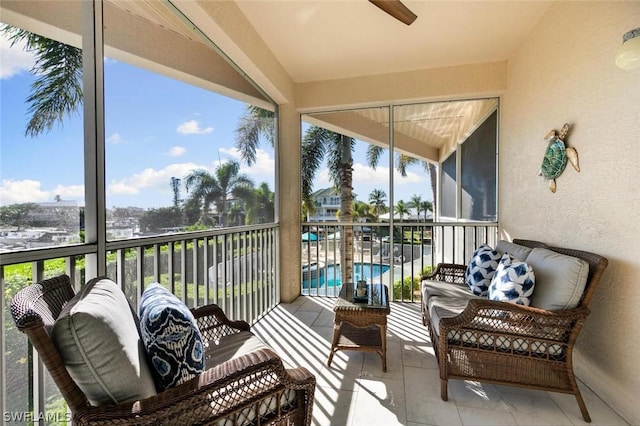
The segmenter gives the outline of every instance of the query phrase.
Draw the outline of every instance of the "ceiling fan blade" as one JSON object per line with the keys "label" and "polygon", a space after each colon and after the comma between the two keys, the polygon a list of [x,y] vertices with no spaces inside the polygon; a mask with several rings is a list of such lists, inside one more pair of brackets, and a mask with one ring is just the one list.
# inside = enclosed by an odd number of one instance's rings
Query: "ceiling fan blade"
{"label": "ceiling fan blade", "polygon": [[413,12],[409,9],[399,0],[368,0],[372,3],[385,12],[407,25],[409,25],[414,22],[417,17]]}

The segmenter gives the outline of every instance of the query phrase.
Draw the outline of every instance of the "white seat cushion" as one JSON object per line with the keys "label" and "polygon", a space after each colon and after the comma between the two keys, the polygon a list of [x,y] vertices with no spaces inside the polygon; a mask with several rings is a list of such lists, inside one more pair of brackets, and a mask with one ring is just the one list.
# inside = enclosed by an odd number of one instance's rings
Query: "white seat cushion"
{"label": "white seat cushion", "polygon": [[468,287],[459,285],[445,283],[435,280],[422,280],[422,296],[426,303],[427,309],[436,333],[439,333],[439,323],[441,318],[456,316],[464,310],[469,300],[474,299],[485,299],[485,297],[475,295],[469,291]]}
{"label": "white seat cushion", "polygon": [[206,368],[209,369],[226,361],[237,358],[245,354],[261,349],[269,347],[249,331],[242,331],[237,333],[228,335],[223,337],[217,341],[210,341],[205,343],[205,358]]}

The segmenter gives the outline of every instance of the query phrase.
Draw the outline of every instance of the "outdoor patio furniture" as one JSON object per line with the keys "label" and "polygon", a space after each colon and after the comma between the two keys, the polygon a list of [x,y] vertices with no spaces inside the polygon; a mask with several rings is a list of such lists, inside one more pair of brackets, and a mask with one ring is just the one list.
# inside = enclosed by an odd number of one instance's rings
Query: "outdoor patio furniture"
{"label": "outdoor patio furniture", "polygon": [[[441,398],[446,401],[448,379],[456,379],[495,383],[571,394],[575,396],[584,420],[591,421],[573,372],[572,355],[575,342],[589,312],[588,305],[608,263],[607,259],[599,255],[579,250],[548,246],[541,242],[526,240],[514,240],[513,244],[501,240],[496,248],[497,252],[510,254],[531,266],[535,274],[535,285],[530,307],[502,301],[490,300],[485,296],[474,295],[464,279],[467,265],[439,264],[434,272],[422,280],[422,321],[428,328],[440,368]],[[566,303],[566,309],[558,304],[567,296],[574,301]],[[582,275],[582,284],[577,284],[572,275]]]}
{"label": "outdoor patio furniture", "polygon": [[[85,391],[96,383],[78,382],[77,370],[64,362],[63,350],[54,343],[56,319],[68,312],[70,306],[78,306],[69,276],[63,275],[28,286],[16,294],[11,303],[11,312],[17,327],[27,335],[69,406],[74,424],[85,425],[208,424],[233,425],[256,424],[310,425],[314,398],[315,377],[304,368],[287,369],[278,355],[249,331],[249,324],[243,321],[230,321],[218,306],[212,304],[191,310],[202,337],[206,367],[202,373],[182,383],[163,391],[151,390],[152,395],[142,399],[116,403],[92,404]],[[142,380],[144,373],[141,368],[139,376],[131,375],[119,381],[135,383]],[[110,349],[120,353],[124,349],[101,347],[96,341],[97,350],[106,357]],[[103,359],[92,359],[95,365],[104,364]],[[126,309],[135,316],[126,301]],[[94,283],[92,279],[83,289]]]}
{"label": "outdoor patio furniture", "polygon": [[381,358],[383,372],[387,372],[386,355],[386,332],[387,318],[390,311],[387,286],[383,284],[368,284],[366,295],[362,300],[354,297],[354,284],[349,282],[342,286],[339,296],[333,309],[334,313],[334,323],[332,343],[327,363],[329,367],[335,353],[340,350],[349,350],[371,352],[377,353]]}

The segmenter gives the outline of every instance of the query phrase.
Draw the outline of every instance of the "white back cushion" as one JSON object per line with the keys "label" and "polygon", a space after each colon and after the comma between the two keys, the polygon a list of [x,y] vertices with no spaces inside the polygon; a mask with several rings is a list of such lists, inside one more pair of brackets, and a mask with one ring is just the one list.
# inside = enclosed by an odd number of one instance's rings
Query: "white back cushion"
{"label": "white back cushion", "polygon": [[527,258],[527,263],[534,269],[536,280],[535,290],[532,296],[531,306],[549,310],[561,310],[575,308],[579,303],[584,291],[589,271],[589,264],[582,259],[558,253],[542,248],[534,248]]}

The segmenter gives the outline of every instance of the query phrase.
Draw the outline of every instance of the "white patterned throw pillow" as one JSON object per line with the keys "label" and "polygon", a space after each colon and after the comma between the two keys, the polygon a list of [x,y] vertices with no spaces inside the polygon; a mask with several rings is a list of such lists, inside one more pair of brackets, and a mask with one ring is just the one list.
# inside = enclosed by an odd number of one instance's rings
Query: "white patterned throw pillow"
{"label": "white patterned throw pillow", "polygon": [[466,283],[474,294],[480,296],[486,296],[487,294],[489,285],[498,266],[501,254],[487,245],[483,244],[475,250],[466,269],[465,276]]}
{"label": "white patterned throw pillow", "polygon": [[504,253],[489,287],[488,298],[491,300],[502,301],[527,306],[529,306],[535,285],[535,275],[531,266],[524,262],[517,260],[507,253]]}

